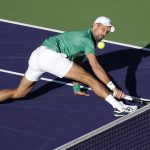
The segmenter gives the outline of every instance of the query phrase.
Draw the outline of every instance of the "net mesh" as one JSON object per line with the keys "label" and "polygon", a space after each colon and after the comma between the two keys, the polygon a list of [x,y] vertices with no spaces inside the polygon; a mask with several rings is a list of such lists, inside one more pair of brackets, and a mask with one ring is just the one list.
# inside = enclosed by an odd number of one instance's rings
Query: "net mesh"
{"label": "net mesh", "polygon": [[71,148],[65,148],[68,150],[128,150],[150,150],[150,109],[147,110],[137,115],[111,128],[85,140],[75,145],[70,147]]}

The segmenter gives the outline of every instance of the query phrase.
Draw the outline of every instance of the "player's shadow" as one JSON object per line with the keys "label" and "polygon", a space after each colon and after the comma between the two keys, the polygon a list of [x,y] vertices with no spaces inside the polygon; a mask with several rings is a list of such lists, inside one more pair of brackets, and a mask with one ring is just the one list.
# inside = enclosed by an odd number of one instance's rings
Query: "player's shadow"
{"label": "player's shadow", "polygon": [[[61,87],[65,85],[66,84],[61,84],[53,82],[47,82],[47,83],[43,85],[38,88],[37,89],[35,85],[35,89],[29,93],[26,97],[17,99],[20,100],[30,100],[43,95],[51,91]],[[12,99],[2,102],[1,103],[1,104],[5,104],[10,103],[15,101]],[[63,81],[59,78],[55,78],[54,80],[61,81]],[[63,79],[64,82],[66,82],[69,80]],[[40,82],[39,80],[38,82]]]}
{"label": "player's shadow", "polygon": [[[150,56],[150,51],[143,50],[139,49],[128,48],[128,49],[121,50],[112,52],[105,54],[100,55],[97,57],[100,63],[104,68],[107,72],[120,69],[126,68],[127,71],[125,75],[124,73],[124,77],[126,74],[125,83],[126,89],[127,89],[130,95],[138,96],[136,89],[137,81],[136,76],[136,72],[137,68],[140,63],[142,59],[142,58]],[[83,65],[83,67],[87,70],[92,73],[92,71],[90,67],[88,67],[89,65],[88,61],[85,61]],[[144,48],[146,48],[150,47],[150,44],[149,44]],[[109,77],[113,80],[111,76]],[[117,84],[115,81],[114,82]]]}
{"label": "player's shadow", "polygon": [[[61,84],[53,82],[49,82],[40,87],[34,90],[30,93],[24,98],[22,99],[25,100],[29,100],[43,95],[51,91],[61,87],[65,85],[66,84]],[[55,78],[56,79],[53,79],[57,81],[61,79],[59,78]]]}

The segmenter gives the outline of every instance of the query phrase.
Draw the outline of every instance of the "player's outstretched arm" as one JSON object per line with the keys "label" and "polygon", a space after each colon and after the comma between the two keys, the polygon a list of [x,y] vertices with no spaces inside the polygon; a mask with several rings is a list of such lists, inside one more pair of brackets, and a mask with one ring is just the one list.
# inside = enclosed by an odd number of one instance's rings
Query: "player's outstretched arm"
{"label": "player's outstretched arm", "polygon": [[97,59],[95,55],[93,54],[87,54],[87,58],[90,64],[90,67],[91,65],[93,71],[98,78],[100,80],[108,87],[113,91],[114,96],[120,99],[120,98],[124,98],[125,94],[120,90],[117,88],[116,87],[112,82],[104,69],[100,64]]}

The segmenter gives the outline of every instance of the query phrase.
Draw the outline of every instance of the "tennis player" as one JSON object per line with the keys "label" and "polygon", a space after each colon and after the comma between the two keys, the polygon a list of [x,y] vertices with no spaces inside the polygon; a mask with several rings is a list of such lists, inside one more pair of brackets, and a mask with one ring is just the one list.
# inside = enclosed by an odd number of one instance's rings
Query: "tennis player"
{"label": "tennis player", "polygon": [[[93,24],[92,28],[82,31],[65,32],[56,36],[50,37],[44,40],[40,47],[33,51],[29,59],[29,63],[28,68],[25,74],[17,88],[13,89],[5,89],[0,91],[0,103],[9,99],[17,99],[25,97],[32,89],[35,83],[35,82],[39,80],[43,73],[47,72],[56,76],[60,78],[67,78],[73,80],[73,87],[75,95],[80,95],[89,96],[85,93],[80,90],[80,83],[84,83],[90,87],[96,95],[104,99],[114,108],[114,112],[115,116],[123,116],[127,114],[131,113],[137,110],[137,106],[126,105],[120,101],[117,101],[114,97],[119,99],[124,98],[125,94],[115,86],[113,82],[110,79],[106,72],[100,64],[97,59],[95,55],[95,51],[96,43],[101,41],[109,32],[114,32],[115,28],[112,24],[110,19],[104,16],[101,16],[96,19]],[[83,69],[80,65],[80,58],[87,58],[92,69],[98,79],[96,79],[90,74]],[[113,92],[114,96],[111,95],[106,88],[101,82],[103,82]]]}

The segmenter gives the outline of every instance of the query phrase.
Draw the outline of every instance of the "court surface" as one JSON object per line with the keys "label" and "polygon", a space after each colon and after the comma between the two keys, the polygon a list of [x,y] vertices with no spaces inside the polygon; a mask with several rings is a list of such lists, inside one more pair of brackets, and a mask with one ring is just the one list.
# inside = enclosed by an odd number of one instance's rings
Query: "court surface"
{"label": "court surface", "polygon": [[[83,97],[75,96],[70,85],[65,85],[72,82],[69,80],[56,78],[56,77],[49,74],[44,74],[42,79],[35,86],[32,93],[24,99],[15,102],[9,101],[0,105],[0,150],[50,150],[58,147],[72,140],[111,122],[117,119],[117,118],[113,116],[113,111],[112,107],[101,99],[94,95],[92,91],[88,91],[91,95],[88,97]],[[31,52],[41,44],[45,38],[59,33],[51,31],[9,23],[1,21],[0,24],[0,75],[1,89],[8,88],[12,88],[16,87],[27,68],[27,62]],[[149,91],[150,79],[149,81],[150,73],[150,52],[145,50],[138,49],[114,44],[106,43],[106,47],[105,50],[97,50],[97,56],[100,62],[123,91],[128,94],[141,97],[148,98],[150,97]],[[83,66],[87,71],[92,72],[88,66],[88,62],[84,61]],[[50,81],[54,78],[54,82]]]}

